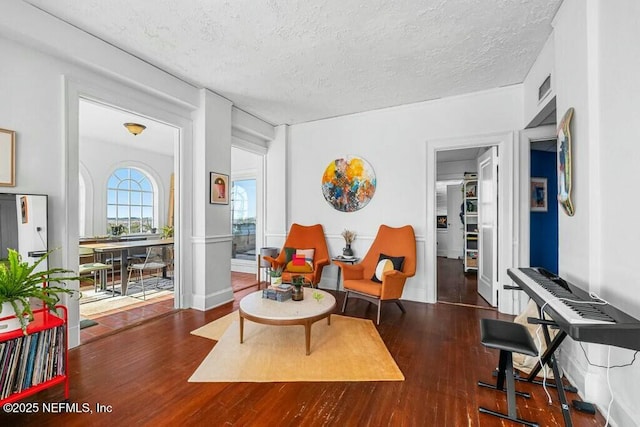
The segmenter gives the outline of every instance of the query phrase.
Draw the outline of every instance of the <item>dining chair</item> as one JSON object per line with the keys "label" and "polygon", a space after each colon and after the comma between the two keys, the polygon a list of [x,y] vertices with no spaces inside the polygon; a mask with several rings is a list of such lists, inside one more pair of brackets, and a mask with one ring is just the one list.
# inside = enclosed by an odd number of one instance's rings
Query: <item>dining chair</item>
{"label": "dining chair", "polygon": [[[144,262],[146,255],[146,251],[142,248],[133,248],[128,250],[127,263],[131,263],[135,262],[140,263]],[[120,265],[122,259],[119,250],[114,252],[108,252],[109,256],[104,259],[104,262],[113,266],[114,270],[116,265]],[[125,241],[127,242],[148,240],[146,237],[134,236],[129,237],[120,237],[117,241]]]}
{"label": "dining chair", "polygon": [[[164,254],[164,248],[160,246],[147,247],[145,261],[141,263],[133,263],[128,265],[128,275],[127,284],[130,283],[132,274],[135,270],[138,272],[143,294],[143,299],[146,299],[146,294],[144,276],[144,271],[155,271],[156,279],[156,288],[158,288],[159,281],[163,270],[167,268],[168,264],[165,259]],[[127,295],[131,288],[129,285],[127,291]]]}
{"label": "dining chair", "polygon": [[[80,259],[90,257],[92,262],[79,264],[79,270],[78,268],[79,275],[93,273],[94,291],[96,291],[102,285],[101,281],[97,277],[99,272],[104,271],[111,270],[112,278],[111,282],[112,288],[112,294],[115,294],[115,273],[112,265],[99,262],[96,262],[95,253],[92,249],[79,246],[79,255]],[[105,289],[108,285],[105,280]]]}

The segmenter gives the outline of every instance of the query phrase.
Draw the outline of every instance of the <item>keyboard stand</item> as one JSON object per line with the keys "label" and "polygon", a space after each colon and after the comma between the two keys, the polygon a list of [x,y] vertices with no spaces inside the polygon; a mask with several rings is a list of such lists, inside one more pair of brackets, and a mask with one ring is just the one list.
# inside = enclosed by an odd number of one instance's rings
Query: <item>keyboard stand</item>
{"label": "keyboard stand", "polygon": [[[566,426],[573,426],[565,394],[565,389],[559,376],[559,369],[554,354],[567,335],[577,341],[608,345],[634,350],[640,350],[640,320],[629,315],[611,304],[606,304],[601,307],[588,306],[586,310],[577,310],[563,301],[559,304],[557,300],[575,299],[589,303],[595,299],[586,291],[541,268],[534,267],[510,268],[506,271],[510,278],[537,304],[539,313],[542,306],[555,321],[550,324],[539,321],[545,334],[547,349],[541,357],[542,361],[541,365],[548,364],[552,367],[562,411]],[[537,363],[527,379],[531,382],[542,367]],[[551,341],[548,331],[549,326],[559,328],[558,334]],[[585,412],[593,412],[592,408]]]}
{"label": "keyboard stand", "polygon": [[528,318],[529,323],[541,325],[547,347],[544,353],[540,356],[540,360],[536,364],[528,376],[527,381],[533,383],[537,375],[545,364],[551,366],[553,371],[555,383],[564,421],[566,427],[573,427],[570,411],[570,407],[567,401],[565,389],[559,370],[555,353],[567,335],[563,330],[559,330],[556,336],[551,340],[548,327],[558,327],[555,322],[544,319],[544,316],[538,305],[540,319]]}

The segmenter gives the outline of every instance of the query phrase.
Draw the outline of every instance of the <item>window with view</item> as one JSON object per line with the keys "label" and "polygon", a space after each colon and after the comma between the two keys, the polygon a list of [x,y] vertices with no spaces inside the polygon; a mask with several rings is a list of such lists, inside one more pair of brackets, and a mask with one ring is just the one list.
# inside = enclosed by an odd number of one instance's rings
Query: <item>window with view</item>
{"label": "window with view", "polygon": [[255,260],[256,254],[255,248],[256,244],[256,179],[232,180],[231,197],[232,229],[233,238],[232,247],[232,258],[238,259]]}
{"label": "window with view", "polygon": [[137,169],[131,168],[119,168],[109,177],[107,185],[107,231],[111,233],[113,228],[118,228],[125,233],[135,233],[148,231],[155,226],[154,209],[155,196],[151,181],[145,173]]}

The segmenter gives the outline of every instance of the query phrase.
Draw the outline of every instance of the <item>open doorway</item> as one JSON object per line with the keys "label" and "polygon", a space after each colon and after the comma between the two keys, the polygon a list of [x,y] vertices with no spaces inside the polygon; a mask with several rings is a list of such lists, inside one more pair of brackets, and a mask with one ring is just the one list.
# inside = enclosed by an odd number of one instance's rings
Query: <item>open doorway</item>
{"label": "open doorway", "polygon": [[[81,284],[80,316],[81,342],[141,320],[173,310],[176,305],[174,296],[178,285],[175,279],[174,220],[174,171],[176,147],[179,136],[178,129],[156,120],[90,100],[81,98],[79,102],[79,192],[78,196],[80,271],[85,271],[88,280]],[[140,128],[129,130],[127,123],[142,124]]]}
{"label": "open doorway", "polygon": [[258,273],[258,254],[264,240],[263,230],[264,212],[264,160],[265,151],[254,150],[232,146],[231,153],[231,227],[233,239],[232,244],[231,269],[233,274],[232,287],[235,292],[256,286],[259,280]]}
{"label": "open doorway", "polygon": [[261,187],[262,155],[257,154],[237,147],[231,147],[231,189],[230,193],[231,205],[232,255],[232,271],[251,273],[256,271],[255,267],[257,242],[260,237],[258,231],[258,222],[261,210],[258,205],[261,200]]}
{"label": "open doorway", "polygon": [[[437,244],[436,278],[437,284],[437,301],[443,303],[457,304],[490,308],[490,304],[479,295],[478,286],[477,265],[473,268],[468,268],[467,261],[471,255],[477,255],[478,247],[468,248],[466,232],[470,220],[469,211],[464,204],[468,202],[465,191],[465,178],[477,175],[478,167],[478,159],[488,147],[473,147],[462,149],[437,151],[436,156],[437,180],[436,184]],[[477,203],[473,202],[473,206],[477,207]]]}
{"label": "open doorway", "polygon": [[557,188],[557,139],[530,141],[530,171],[531,185],[529,234],[530,238],[529,245],[529,262],[530,266],[542,267],[554,274],[558,274],[558,203],[556,203],[554,195]]}

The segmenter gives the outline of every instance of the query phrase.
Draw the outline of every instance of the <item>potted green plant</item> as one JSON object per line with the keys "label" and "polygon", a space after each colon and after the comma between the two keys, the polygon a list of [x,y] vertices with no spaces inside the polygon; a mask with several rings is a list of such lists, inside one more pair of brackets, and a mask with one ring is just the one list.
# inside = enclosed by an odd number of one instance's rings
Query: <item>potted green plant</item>
{"label": "potted green plant", "polygon": [[125,227],[123,224],[119,224],[117,225],[111,225],[111,235],[114,236],[118,236],[122,235],[125,231]]}
{"label": "potted green plant", "polygon": [[292,296],[292,300],[296,301],[300,301],[304,299],[304,293],[302,288],[305,283],[305,281],[304,276],[300,275],[297,275],[292,277],[292,284],[294,288]]}
{"label": "potted green plant", "polygon": [[174,227],[172,226],[166,225],[161,228],[162,234],[162,239],[174,238]]}
{"label": "potted green plant", "polygon": [[283,268],[282,266],[279,266],[272,268],[270,273],[271,279],[271,286],[274,287],[278,286],[278,285],[282,284],[282,276]]}
{"label": "potted green plant", "polygon": [[[21,328],[25,334],[28,323],[33,320],[34,316],[30,304],[30,297],[42,300],[49,310],[54,310],[55,306],[60,300],[62,294],[73,294],[74,290],[59,286],[49,286],[53,283],[62,284],[67,281],[79,280],[80,278],[72,271],[61,268],[54,268],[38,271],[37,268],[53,251],[48,252],[33,264],[23,261],[21,255],[13,249],[8,249],[8,256],[6,262],[0,263],[0,318],[12,316],[16,317],[0,322],[0,333]],[[42,282],[48,282],[48,286],[43,287]]]}

